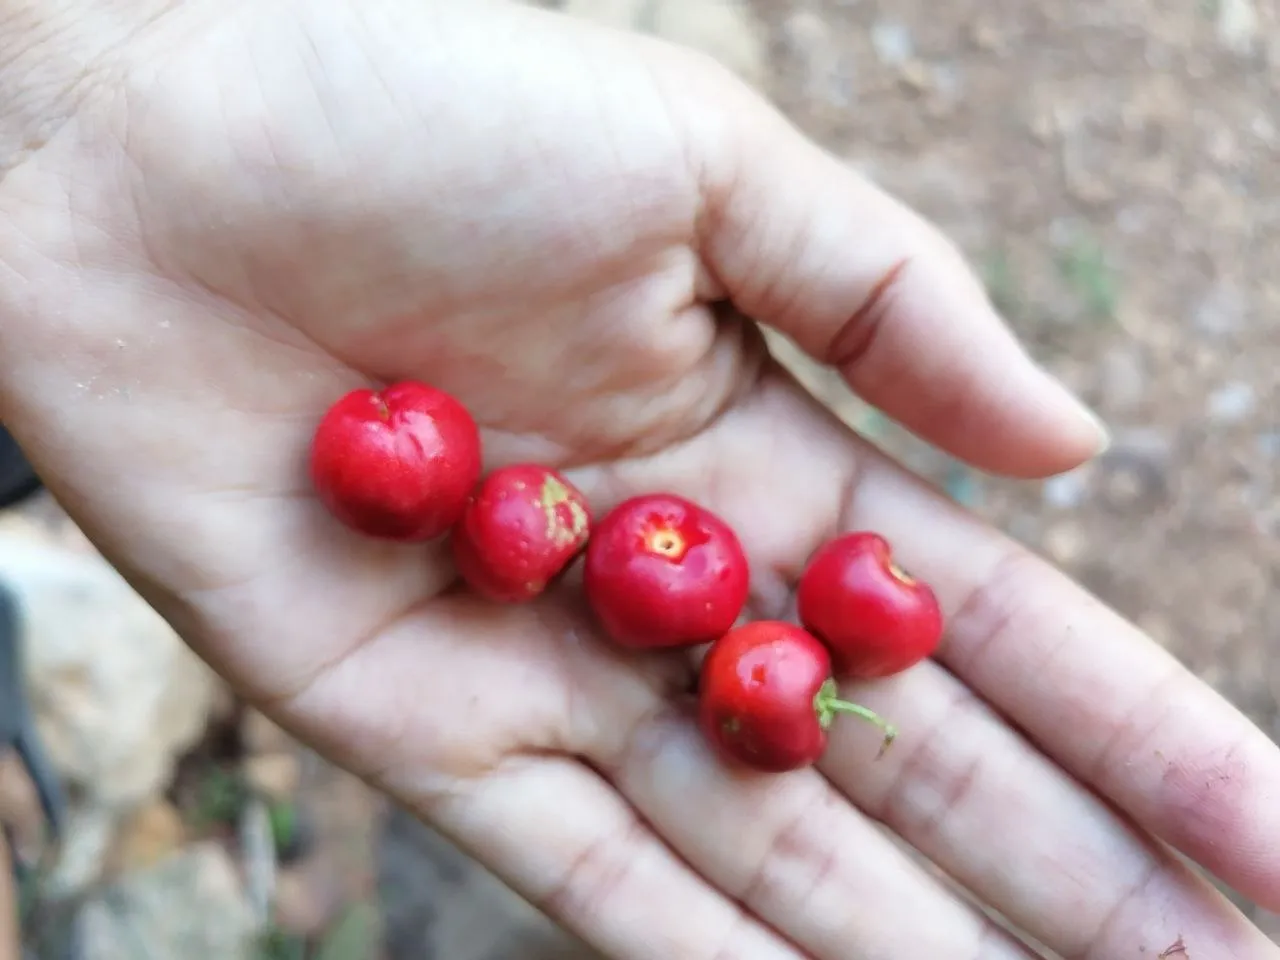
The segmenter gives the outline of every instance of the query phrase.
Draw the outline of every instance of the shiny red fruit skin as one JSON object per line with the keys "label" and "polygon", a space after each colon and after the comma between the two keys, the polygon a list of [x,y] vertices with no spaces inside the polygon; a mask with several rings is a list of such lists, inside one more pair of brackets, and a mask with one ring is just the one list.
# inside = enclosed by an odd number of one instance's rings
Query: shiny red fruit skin
{"label": "shiny red fruit skin", "polygon": [[829,653],[819,640],[801,627],[778,621],[753,621],[729,631],[711,646],[701,668],[699,687],[699,724],[704,734],[722,756],[757,770],[776,773],[802,768],[819,760],[827,744],[827,733],[820,721],[816,700],[833,673]]}
{"label": "shiny red fruit skin", "polygon": [[424,383],[404,381],[379,390],[364,388],[349,392],[332,405],[321,420],[313,437],[309,466],[311,479],[320,501],[340,522],[370,537],[405,542],[427,541],[443,535],[458,520],[481,473],[481,442],[478,428],[468,410],[454,396]]}
{"label": "shiny red fruit skin", "polygon": [[486,476],[475,490],[453,532],[452,542],[455,564],[464,581],[477,594],[495,602],[518,603],[534,599],[583,550],[589,538],[591,518],[587,500],[561,473],[539,464],[517,464],[497,469]]}
{"label": "shiny red fruit skin", "polygon": [[711,642],[731,628],[745,605],[749,587],[749,565],[739,539],[726,522],[699,505],[678,495],[659,493],[635,497],[618,504],[597,523],[587,547],[584,566],[584,587],[588,602],[606,633],[619,646],[636,649],[689,646]]}
{"label": "shiny red fruit skin", "polygon": [[881,678],[903,671],[930,656],[940,644],[944,622],[936,596],[928,585],[907,575],[893,563],[891,546],[885,538],[872,532],[855,532],[836,538],[816,550],[802,574],[796,591],[800,623],[829,646],[836,669],[842,674],[863,679]]}

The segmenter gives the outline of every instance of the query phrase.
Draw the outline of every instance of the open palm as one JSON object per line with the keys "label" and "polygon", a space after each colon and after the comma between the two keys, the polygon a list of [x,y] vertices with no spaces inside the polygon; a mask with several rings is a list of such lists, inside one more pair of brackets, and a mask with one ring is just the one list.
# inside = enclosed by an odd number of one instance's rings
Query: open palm
{"label": "open palm", "polygon": [[[1280,753],[1257,729],[1097,601],[873,452],[807,396],[769,356],[748,316],[784,332],[902,422],[973,463],[997,472],[1034,477],[1071,467],[1097,451],[1098,429],[1018,350],[953,249],[925,224],[813,146],[733,79],[692,54],[507,4],[324,0],[317,3],[173,4],[137,30],[99,3],[100,31],[73,30],[58,62],[84,63],[74,97],[51,96],[48,81],[17,101],[18,128],[57,131],[0,181],[0,410],[62,501],[108,555],[216,668],[284,725],[420,813],[608,955],[623,959],[1032,957],[973,903],[994,906],[1023,933],[1072,958],[1154,957],[1181,940],[1195,960],[1280,958],[1259,932],[1172,854],[1179,849],[1253,897],[1280,909]],[[706,503],[738,528],[753,564],[752,614],[789,617],[792,585],[809,552],[839,529],[872,527],[893,538],[907,564],[937,586],[950,620],[939,661],[851,693],[897,722],[900,742],[879,762],[875,729],[839,724],[820,770],[757,778],[716,763],[679,705],[695,669],[683,655],[624,656],[600,644],[571,587],[528,606],[496,609],[457,592],[444,550],[365,541],[329,520],[306,486],[307,439],[322,410],[348,387],[412,376],[440,385],[468,403],[484,430],[487,466],[531,458],[563,467],[601,511],[631,493],[670,489]]]}

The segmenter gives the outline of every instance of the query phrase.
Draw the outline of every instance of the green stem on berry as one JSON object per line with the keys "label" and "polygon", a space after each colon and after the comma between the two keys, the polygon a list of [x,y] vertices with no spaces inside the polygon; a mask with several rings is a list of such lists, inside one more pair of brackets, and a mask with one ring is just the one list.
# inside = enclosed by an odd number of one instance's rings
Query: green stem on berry
{"label": "green stem on berry", "polygon": [[877,759],[885,753],[897,736],[896,727],[869,708],[840,698],[837,684],[834,678],[829,678],[822,686],[814,698],[814,706],[820,726],[825,730],[829,728],[838,714],[849,714],[857,716],[881,729],[884,737]]}

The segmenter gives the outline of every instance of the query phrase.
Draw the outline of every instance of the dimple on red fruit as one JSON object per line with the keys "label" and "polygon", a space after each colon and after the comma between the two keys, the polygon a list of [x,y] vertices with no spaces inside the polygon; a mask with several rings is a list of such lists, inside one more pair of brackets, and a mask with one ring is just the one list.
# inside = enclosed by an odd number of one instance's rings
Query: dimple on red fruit
{"label": "dimple on red fruit", "polygon": [[732,627],[746,604],[749,587],[749,565],[738,537],[726,522],[698,504],[674,494],[658,493],[635,497],[620,503],[597,522],[586,550],[584,566],[584,587],[589,604],[609,638],[627,648],[667,648],[710,643]]}
{"label": "dimple on red fruit", "polygon": [[835,666],[842,674],[863,679],[876,679],[902,672],[931,655],[938,648],[943,632],[943,617],[936,596],[927,584],[907,574],[894,562],[892,549],[886,538],[873,532],[854,532],[836,538],[821,546],[810,559],[799,580],[797,592],[798,614],[802,625],[829,646]]}
{"label": "dimple on red fruit", "polygon": [[528,601],[541,594],[582,550],[590,537],[591,515],[584,495],[556,470],[537,464],[515,464],[489,472],[474,492],[453,531],[452,542],[455,566],[465,582],[476,594],[496,602],[515,603]]}
{"label": "dimple on red fruit", "polygon": [[450,394],[424,383],[406,380],[379,390],[364,387],[345,394],[327,410],[313,436],[310,459],[310,477],[320,501],[338,520],[369,537],[404,542],[428,541],[444,535],[461,515],[482,470],[481,442],[478,427],[466,407]]}
{"label": "dimple on red fruit", "polygon": [[868,708],[840,699],[828,652],[820,640],[799,626],[779,621],[754,621],[731,630],[713,644],[702,663],[699,684],[698,721],[704,735],[724,758],[759,771],[779,773],[806,767],[819,760],[827,747],[829,727],[840,713],[854,714],[878,726],[883,732],[882,754],[897,734],[894,727]]}

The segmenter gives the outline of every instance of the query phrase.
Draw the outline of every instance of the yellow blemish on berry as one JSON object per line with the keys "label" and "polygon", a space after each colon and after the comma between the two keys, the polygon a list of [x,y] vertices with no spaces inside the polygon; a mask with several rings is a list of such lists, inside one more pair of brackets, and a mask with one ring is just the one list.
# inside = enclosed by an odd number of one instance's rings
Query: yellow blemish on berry
{"label": "yellow blemish on berry", "polygon": [[[589,521],[585,510],[564,484],[554,477],[548,476],[543,483],[537,505],[543,510],[547,523],[546,537],[559,548],[579,542],[586,533]],[[558,507],[563,504],[567,506],[569,517],[568,524],[562,519]]]}

